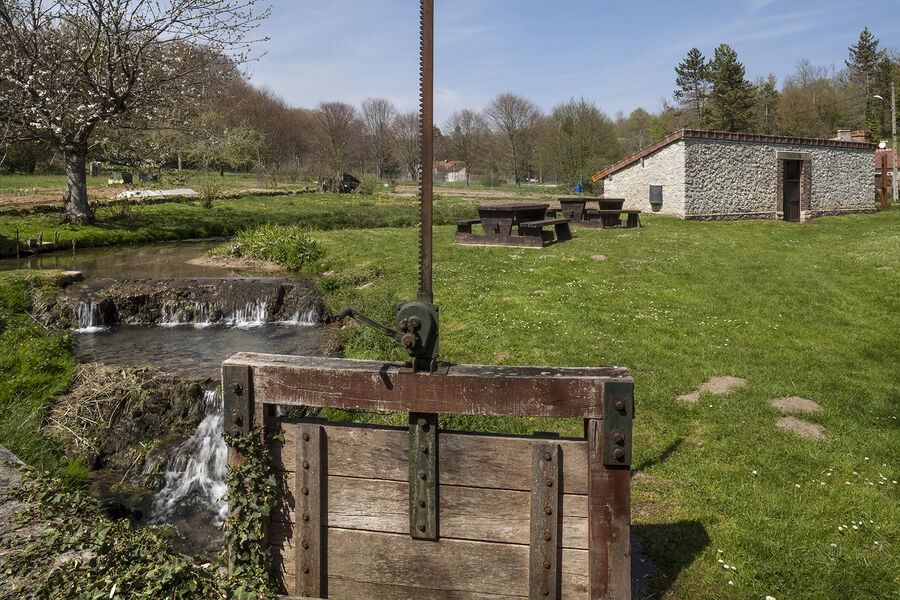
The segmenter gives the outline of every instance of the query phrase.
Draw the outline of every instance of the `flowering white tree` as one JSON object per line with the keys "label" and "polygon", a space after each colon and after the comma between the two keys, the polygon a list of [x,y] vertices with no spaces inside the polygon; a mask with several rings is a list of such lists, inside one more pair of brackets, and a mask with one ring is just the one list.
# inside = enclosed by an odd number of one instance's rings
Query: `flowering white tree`
{"label": "flowering white tree", "polygon": [[0,141],[46,140],[58,146],[66,161],[67,185],[64,195],[66,220],[83,224],[93,223],[94,217],[87,200],[85,162],[93,137],[100,130],[171,127],[185,111],[210,92],[210,82],[218,75],[249,59],[251,48],[256,41],[250,34],[268,14],[270,8],[258,6],[259,0],[0,0],[0,137]]}

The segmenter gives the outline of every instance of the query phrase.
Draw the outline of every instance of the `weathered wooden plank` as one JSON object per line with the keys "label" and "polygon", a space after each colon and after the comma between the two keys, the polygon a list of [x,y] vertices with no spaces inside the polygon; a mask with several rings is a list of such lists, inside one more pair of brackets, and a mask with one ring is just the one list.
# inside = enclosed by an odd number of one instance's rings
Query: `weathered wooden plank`
{"label": "weathered wooden plank", "polygon": [[225,366],[246,366],[252,369],[255,401],[266,404],[297,405],[350,409],[507,416],[601,418],[602,414],[604,381],[633,381],[627,369],[616,367],[577,368],[453,365],[440,374],[414,373],[404,369],[403,364],[317,357],[303,357],[240,353],[225,361]]}
{"label": "weathered wooden plank", "polygon": [[[442,539],[436,542],[414,540],[406,534],[390,534],[354,531],[328,528],[328,598],[463,598],[504,596],[527,598],[528,584],[528,546]],[[561,565],[561,597],[568,599],[588,599],[588,552],[583,550],[563,550]],[[277,572],[287,579],[293,578],[293,562],[276,562]],[[370,590],[359,595],[346,595],[338,593],[342,582],[355,584],[356,592]],[[380,594],[383,585],[392,590],[393,595]]]}
{"label": "weathered wooden plank", "polygon": [[616,600],[631,597],[630,516],[630,466],[604,466],[603,421],[589,418],[586,422],[590,461],[590,475],[588,496],[589,510],[589,558],[591,600],[605,599]]}
{"label": "weathered wooden plank", "polygon": [[[439,468],[440,484],[531,491],[531,438],[440,432],[441,454]],[[357,477],[364,473],[366,478],[400,481],[408,481],[408,430],[399,428],[373,427],[335,423],[331,423],[324,426],[328,447],[329,476]],[[587,443],[583,440],[559,439],[561,468],[560,492],[568,494],[587,494],[587,478],[588,474]],[[277,470],[295,471],[295,459],[290,451],[282,451],[280,442],[271,445],[273,464]],[[284,427],[285,449],[294,443],[292,428]]]}
{"label": "weathered wooden plank", "polygon": [[[323,561],[325,554],[322,536],[322,524],[326,519],[323,500],[324,492],[322,484],[326,458],[322,428],[320,424],[300,422],[292,427],[298,440],[294,445],[296,460],[300,467],[295,476],[295,483],[290,489],[294,491],[296,510],[296,518],[293,526],[295,539],[300,541],[294,548],[295,577],[293,590],[286,584],[288,591],[304,597],[317,597],[323,594],[323,583],[326,571]],[[270,540],[272,533],[272,524],[270,523]]]}
{"label": "weathered wooden plank", "polygon": [[556,442],[534,441],[532,445],[532,487],[530,497],[529,597],[530,600],[556,600],[558,596],[558,572],[559,564],[558,555],[561,508],[559,493],[559,446]]}
{"label": "weathered wooden plank", "polygon": [[[525,545],[530,543],[530,492],[450,486],[443,485],[440,490],[441,504],[439,515],[442,537],[466,540],[478,540]],[[335,477],[327,479],[327,526],[337,528],[401,534],[408,532],[408,485],[404,482]],[[587,495],[562,495],[562,522],[559,534],[559,545],[565,548],[588,549]],[[291,505],[293,498],[289,496],[288,501],[274,514],[269,536],[273,543],[281,543],[290,536],[290,523],[296,522],[296,512]],[[286,490],[293,489],[293,474],[288,474]]]}

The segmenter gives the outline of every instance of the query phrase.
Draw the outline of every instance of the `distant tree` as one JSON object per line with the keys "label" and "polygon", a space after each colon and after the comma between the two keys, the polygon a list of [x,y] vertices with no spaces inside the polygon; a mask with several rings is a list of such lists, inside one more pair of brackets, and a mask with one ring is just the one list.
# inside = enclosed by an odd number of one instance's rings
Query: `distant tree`
{"label": "distant tree", "polygon": [[760,133],[769,135],[774,133],[776,125],[777,111],[779,103],[779,93],[776,87],[777,81],[773,73],[766,78],[759,77],[755,85],[755,96],[753,113],[754,131]]}
{"label": "distant tree", "polygon": [[392,126],[393,134],[397,150],[402,166],[406,168],[412,180],[417,182],[420,163],[420,123],[418,113],[414,111],[400,114],[395,117]]}
{"label": "distant tree", "polygon": [[710,65],[710,75],[712,86],[706,113],[707,121],[712,127],[725,131],[748,131],[752,126],[754,95],[753,85],[745,79],[745,67],[737,60],[737,54],[728,44],[721,44],[715,51],[714,57]]}
{"label": "distant tree", "polygon": [[0,134],[8,141],[44,141],[52,143],[63,153],[66,164],[65,216],[69,222],[90,223],[95,219],[87,198],[85,164],[92,137],[100,125],[130,127],[134,118],[142,129],[158,123],[171,127],[182,107],[194,105],[209,91],[209,81],[216,73],[246,59],[250,43],[247,35],[269,12],[258,10],[257,0],[237,0],[233,2],[212,2],[208,0],[168,0],[164,2],[141,0],[0,0],[0,126]]}
{"label": "distant tree", "polygon": [[324,154],[325,161],[336,183],[340,180],[350,157],[350,151],[358,138],[359,125],[355,108],[351,105],[340,102],[325,102],[319,104],[315,117],[316,133],[319,147]]}
{"label": "distant tree", "polygon": [[502,140],[501,150],[504,161],[512,173],[517,187],[521,187],[521,180],[527,175],[536,141],[536,130],[541,116],[539,110],[533,103],[526,99],[511,93],[505,93],[497,96],[485,110],[485,114]]}
{"label": "distant tree", "polygon": [[474,165],[481,157],[481,153],[484,151],[487,131],[487,125],[483,117],[478,113],[469,109],[463,109],[453,113],[447,121],[446,128],[449,137],[452,160],[458,160],[464,164],[466,172],[466,185],[468,188],[471,173]]}
{"label": "distant tree", "polygon": [[700,50],[696,48],[692,48],[685,59],[674,68],[677,75],[676,82],[677,88],[674,93],[674,97],[690,112],[694,120],[698,122],[701,118],[703,109],[710,88],[710,67]]}
{"label": "distant tree", "polygon": [[629,155],[634,153],[648,145],[651,140],[651,136],[650,132],[652,121],[652,116],[643,108],[639,107],[631,112],[626,119],[623,114],[619,116],[616,124],[625,154]]}
{"label": "distant tree", "polygon": [[849,70],[851,83],[860,91],[860,97],[856,105],[860,111],[865,128],[874,134],[879,130],[880,101],[872,97],[876,92],[872,89],[877,87],[877,75],[879,64],[885,56],[885,51],[879,48],[879,41],[866,27],[860,34],[857,43],[848,47],[849,55],[845,62]]}
{"label": "distant tree", "polygon": [[614,162],[618,154],[617,136],[612,121],[593,103],[584,99],[572,99],[555,107],[545,121],[539,145],[539,154],[550,169],[572,187],[580,183],[589,191],[593,187],[591,176],[606,165]]}
{"label": "distant tree", "polygon": [[383,178],[386,165],[392,161],[393,139],[393,134],[391,126],[396,115],[396,109],[391,101],[381,98],[367,98],[362,102],[360,111],[364,127],[368,147],[375,162],[376,174],[378,178]]}

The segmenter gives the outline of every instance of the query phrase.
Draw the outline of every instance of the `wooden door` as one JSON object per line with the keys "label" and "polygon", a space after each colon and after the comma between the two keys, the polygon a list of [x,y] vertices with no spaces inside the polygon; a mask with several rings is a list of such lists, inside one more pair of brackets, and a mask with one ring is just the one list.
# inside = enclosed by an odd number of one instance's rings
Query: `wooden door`
{"label": "wooden door", "polygon": [[783,211],[784,219],[788,221],[800,221],[800,194],[801,170],[802,162],[798,160],[785,160],[784,165],[783,188]]}

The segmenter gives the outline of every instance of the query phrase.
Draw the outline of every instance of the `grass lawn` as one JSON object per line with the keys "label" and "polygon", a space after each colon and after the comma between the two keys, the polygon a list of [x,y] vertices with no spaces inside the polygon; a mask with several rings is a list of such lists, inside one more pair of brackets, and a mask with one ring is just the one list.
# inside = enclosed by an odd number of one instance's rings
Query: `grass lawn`
{"label": "grass lawn", "polygon": [[[633,522],[643,553],[660,568],[650,579],[651,597],[757,599],[894,598],[900,596],[900,341],[900,210],[877,214],[823,218],[802,225],[779,222],[692,222],[646,215],[643,229],[574,230],[577,239],[540,250],[453,246],[453,227],[436,227],[434,292],[441,311],[441,359],[468,363],[579,366],[614,364],[629,367],[635,379]],[[385,322],[392,322],[397,301],[416,296],[416,231],[412,229],[314,232],[326,251],[328,275],[319,282],[336,312],[349,302]],[[803,418],[825,427],[825,441],[803,439],[774,427],[782,413],[768,404],[772,398],[797,395],[818,402],[823,410]],[[371,331],[351,326],[345,356],[359,358],[401,358],[401,353]],[[475,426],[504,431],[557,430],[566,435],[581,435],[581,423],[566,421],[481,421]],[[695,405],[676,400],[716,374],[743,377],[749,382],[725,397],[704,393]]]}
{"label": "grass lawn", "polygon": [[[0,235],[14,240],[18,228],[21,241],[43,233],[45,241],[53,240],[54,232],[60,231],[60,244],[62,248],[70,247],[73,239],[80,248],[98,246],[233,235],[240,230],[262,224],[300,225],[315,229],[409,226],[418,223],[418,201],[414,198],[313,193],[279,197],[252,197],[215,200],[211,209],[204,209],[198,201],[97,207],[97,223],[87,227],[58,223],[57,214],[35,214],[0,217]],[[447,223],[475,215],[474,206],[477,200],[446,196],[435,203],[435,223]]]}
{"label": "grass lawn", "polygon": [[[150,182],[145,187],[155,187],[171,185],[184,185],[191,184],[196,185],[206,178],[222,183],[224,187],[249,187],[257,185],[257,176],[252,173],[225,173],[224,177],[220,177],[217,171],[204,176],[202,172],[191,170],[185,170],[180,174],[176,171],[165,171],[163,181],[158,183]],[[62,173],[38,174],[16,174],[0,174],[0,194],[23,189],[52,190],[62,191],[66,186],[66,175]],[[101,176],[97,177],[87,176],[87,186],[92,187],[98,187],[107,185],[112,168],[106,168]],[[122,169],[116,168],[115,170],[131,171],[134,175],[134,185],[139,184],[136,172],[132,169]]]}

